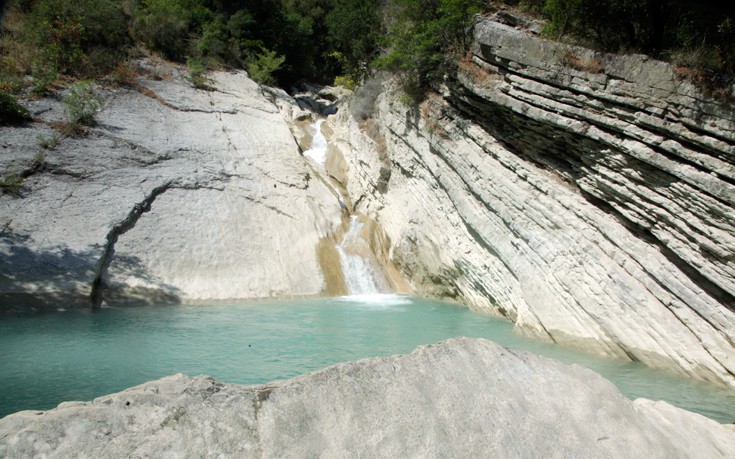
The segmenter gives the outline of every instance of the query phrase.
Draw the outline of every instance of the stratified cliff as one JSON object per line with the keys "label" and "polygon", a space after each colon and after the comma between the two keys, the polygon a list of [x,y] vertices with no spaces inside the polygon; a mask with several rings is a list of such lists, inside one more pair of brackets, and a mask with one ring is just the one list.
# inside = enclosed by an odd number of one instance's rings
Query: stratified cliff
{"label": "stratified cliff", "polygon": [[474,308],[509,317],[520,333],[570,346],[625,358],[735,387],[735,111],[681,79],[670,65],[640,56],[611,56],[544,40],[484,17],[478,20],[472,52],[461,62],[458,77],[446,80],[445,89],[415,108],[400,103],[400,92],[390,90],[378,97],[372,119],[360,122],[342,112],[334,122],[333,150],[327,164],[333,176],[344,183],[358,211],[377,219],[384,232],[379,255],[395,263],[422,294],[454,298]]}

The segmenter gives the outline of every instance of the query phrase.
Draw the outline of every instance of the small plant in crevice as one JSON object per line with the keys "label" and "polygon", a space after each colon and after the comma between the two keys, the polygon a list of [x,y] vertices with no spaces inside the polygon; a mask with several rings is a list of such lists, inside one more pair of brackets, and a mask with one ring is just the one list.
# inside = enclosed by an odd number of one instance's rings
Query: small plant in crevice
{"label": "small plant in crevice", "polygon": [[0,178],[0,192],[4,194],[6,193],[11,194],[19,194],[21,188],[23,183],[23,179],[20,175],[12,174],[4,178]]}
{"label": "small plant in crevice", "polygon": [[73,136],[83,134],[85,131],[84,127],[95,125],[94,115],[103,107],[104,99],[102,96],[95,94],[92,86],[89,82],[81,81],[71,85],[69,89],[69,94],[62,101],[67,119],[61,129],[62,133],[66,136]]}
{"label": "small plant in crevice", "polygon": [[37,144],[41,149],[48,150],[53,150],[58,146],[60,138],[56,135],[52,135],[51,137],[46,137],[42,135],[37,135]]}
{"label": "small plant in crevice", "polygon": [[137,73],[133,67],[129,62],[119,62],[116,66],[107,76],[106,79],[114,85],[132,87],[136,84]]}
{"label": "small plant in crevice", "polygon": [[604,69],[604,65],[601,59],[597,57],[590,59],[584,59],[575,52],[569,49],[559,58],[559,63],[566,68],[571,68],[580,71],[591,73],[602,73]]}
{"label": "small plant in crevice", "polygon": [[38,151],[34,156],[34,157],[31,163],[31,168],[32,170],[36,170],[42,167],[45,163],[45,161],[46,157],[44,152],[42,151]]}

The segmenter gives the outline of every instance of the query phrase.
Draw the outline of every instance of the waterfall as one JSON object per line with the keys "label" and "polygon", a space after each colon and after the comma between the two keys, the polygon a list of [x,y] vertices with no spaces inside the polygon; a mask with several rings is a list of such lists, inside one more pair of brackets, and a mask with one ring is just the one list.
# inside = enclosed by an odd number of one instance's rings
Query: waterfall
{"label": "waterfall", "polygon": [[[340,258],[341,268],[348,295],[372,295],[386,293],[391,291],[388,283],[384,277],[372,251],[368,244],[360,235],[363,224],[355,215],[351,215],[349,228],[345,234],[341,243],[336,246]],[[327,140],[321,131],[321,126],[325,120],[321,119],[314,122],[310,127],[315,131],[310,148],[302,154],[323,167],[326,161],[328,145]],[[342,209],[348,211],[345,201],[339,191],[330,184],[328,180],[323,180],[324,184],[332,189],[335,194]],[[320,175],[323,171],[315,170],[313,171]]]}
{"label": "waterfall", "polygon": [[328,146],[327,141],[321,130],[321,126],[325,120],[321,118],[311,125],[312,129],[315,129],[315,133],[313,137],[312,142],[309,149],[302,154],[314,160],[317,164],[324,165],[326,160],[327,150]]}
{"label": "waterfall", "polygon": [[380,272],[379,268],[371,263],[373,255],[367,243],[359,235],[363,223],[353,214],[350,218],[350,226],[341,243],[337,248],[342,266],[342,271],[349,295],[360,295],[384,293],[389,291],[386,281]]}

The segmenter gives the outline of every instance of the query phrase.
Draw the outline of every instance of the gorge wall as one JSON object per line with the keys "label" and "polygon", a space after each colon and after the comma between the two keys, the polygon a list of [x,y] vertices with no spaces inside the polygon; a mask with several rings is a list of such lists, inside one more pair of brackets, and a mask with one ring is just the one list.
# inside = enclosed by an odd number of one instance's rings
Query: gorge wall
{"label": "gorge wall", "polygon": [[24,127],[2,127],[0,166],[26,176],[20,195],[0,194],[0,309],[51,308],[134,302],[188,301],[345,294],[336,245],[349,226],[346,211],[360,215],[362,232],[393,290],[456,300],[475,309],[510,318],[519,333],[573,347],[632,360],[725,385],[735,385],[735,112],[677,76],[672,66],[640,56],[611,56],[544,40],[484,17],[475,28],[475,43],[454,77],[418,107],[404,104],[390,80],[376,100],[356,95],[351,104],[373,106],[369,119],[340,109],[322,128],[330,139],[325,168],[333,183],[299,153],[309,145],[304,129],[315,116],[282,91],[260,88],[242,73],[213,72],[210,92],[193,88],[182,69],[143,62],[136,89],[106,89],[107,103],[85,138],[63,138],[55,149],[43,150],[40,139],[51,138],[63,117],[59,101],[47,98],[28,103],[36,121]]}
{"label": "gorge wall", "polygon": [[710,381],[735,387],[735,111],[677,76],[671,65],[636,55],[614,56],[544,40],[488,18],[479,18],[475,30],[475,41],[456,78],[448,79],[441,94],[434,94],[416,108],[400,102],[400,92],[386,83],[387,90],[376,99],[371,119],[357,120],[344,111],[333,118],[328,171],[346,187],[357,210],[377,220],[384,234],[383,257],[395,263],[420,294],[452,298],[475,309],[506,316],[515,322],[517,332],[565,345],[633,360]]}
{"label": "gorge wall", "polygon": [[264,90],[242,73],[213,72],[209,90],[194,89],[185,71],[165,63],[140,62],[137,87],[105,90],[105,108],[96,116],[97,124],[83,137],[61,138],[53,149],[42,149],[41,140],[57,136],[53,126],[63,120],[62,103],[50,97],[28,103],[36,121],[22,127],[2,127],[2,171],[24,171],[26,176],[19,194],[0,194],[0,309],[51,309],[133,302],[161,302],[320,295],[326,286],[315,247],[342,224],[341,209],[332,190],[316,178],[303,158],[286,121],[306,115],[284,91]]}

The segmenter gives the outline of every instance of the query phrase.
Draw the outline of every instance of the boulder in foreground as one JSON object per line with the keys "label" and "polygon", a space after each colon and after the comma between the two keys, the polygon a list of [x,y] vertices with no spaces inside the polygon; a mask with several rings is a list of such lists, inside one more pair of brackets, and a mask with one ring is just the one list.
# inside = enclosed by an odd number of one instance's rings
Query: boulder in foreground
{"label": "boulder in foreground", "polygon": [[249,387],[221,383],[207,377],[170,376],[86,403],[65,403],[48,412],[22,412],[0,419],[0,457],[317,457],[387,456],[392,457],[662,457],[733,457],[735,453],[735,429],[663,403],[644,400],[629,401],[609,382],[593,372],[523,352],[512,351],[485,340],[459,338],[419,348],[409,355],[362,360],[338,365],[293,379]]}

